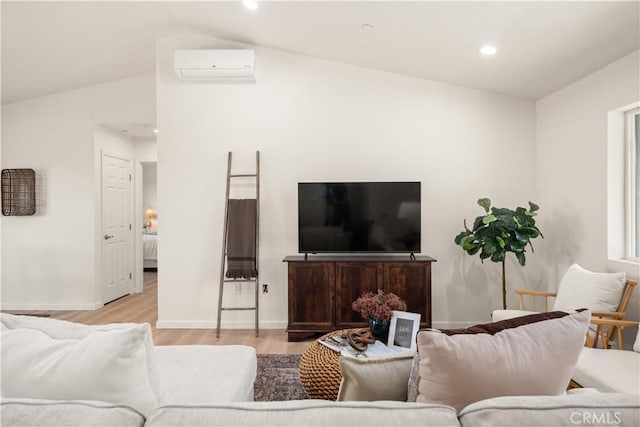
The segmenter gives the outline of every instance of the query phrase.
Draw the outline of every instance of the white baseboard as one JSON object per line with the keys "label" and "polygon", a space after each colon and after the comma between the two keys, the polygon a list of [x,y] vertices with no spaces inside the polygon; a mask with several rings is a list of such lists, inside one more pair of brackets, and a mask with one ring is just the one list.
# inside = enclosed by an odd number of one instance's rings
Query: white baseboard
{"label": "white baseboard", "polygon": [[[216,321],[184,321],[178,320],[174,321],[168,320],[158,320],[156,323],[156,328],[161,329],[216,329]],[[227,322],[223,321],[220,329],[254,329],[256,324],[252,321],[231,321]],[[260,329],[286,329],[287,325],[287,321],[262,321],[258,324]]]}
{"label": "white baseboard", "polygon": [[48,303],[34,304],[13,304],[9,303],[0,305],[0,310],[5,311],[76,311],[95,310],[103,307],[103,302],[96,302],[95,303],[77,304],[52,304]]}

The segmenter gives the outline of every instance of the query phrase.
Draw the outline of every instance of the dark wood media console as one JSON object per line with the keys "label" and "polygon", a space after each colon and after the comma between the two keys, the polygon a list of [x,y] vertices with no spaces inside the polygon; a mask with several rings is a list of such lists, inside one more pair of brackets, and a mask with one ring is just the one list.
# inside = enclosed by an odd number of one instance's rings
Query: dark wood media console
{"label": "dark wood media console", "polygon": [[428,256],[416,256],[414,260],[407,256],[326,256],[314,255],[305,259],[305,256],[287,256],[283,261],[288,264],[288,341],[297,341],[316,333],[324,333],[339,329],[367,326],[359,314],[351,309],[351,303],[367,290],[376,293],[378,289],[395,294],[407,302],[407,311],[421,314],[421,328],[431,328],[431,264],[437,260]]}

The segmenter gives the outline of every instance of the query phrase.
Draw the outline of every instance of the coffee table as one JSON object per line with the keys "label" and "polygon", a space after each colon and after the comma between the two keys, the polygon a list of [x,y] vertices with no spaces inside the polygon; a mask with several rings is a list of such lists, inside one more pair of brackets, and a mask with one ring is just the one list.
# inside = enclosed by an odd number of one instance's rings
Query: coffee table
{"label": "coffee table", "polygon": [[[322,399],[336,401],[342,378],[339,361],[341,356],[336,352],[314,340],[304,352],[301,358],[299,368],[299,372],[301,383],[309,399]],[[324,334],[322,338],[334,336],[344,336],[353,329],[343,329]]]}

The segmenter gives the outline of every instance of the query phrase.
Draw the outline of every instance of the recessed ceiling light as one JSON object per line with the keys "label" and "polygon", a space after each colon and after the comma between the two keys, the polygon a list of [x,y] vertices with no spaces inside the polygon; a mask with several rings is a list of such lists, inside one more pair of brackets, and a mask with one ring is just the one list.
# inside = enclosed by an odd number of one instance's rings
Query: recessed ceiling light
{"label": "recessed ceiling light", "polygon": [[244,2],[243,0],[243,5],[247,8],[251,10],[257,10],[259,7],[258,2],[254,0],[245,0]]}
{"label": "recessed ceiling light", "polygon": [[480,50],[480,52],[482,55],[489,56],[496,54],[497,50],[495,46],[491,45],[483,45]]}
{"label": "recessed ceiling light", "polygon": [[369,24],[362,24],[361,27],[362,30],[369,31],[374,31],[375,29],[375,27],[373,25]]}
{"label": "recessed ceiling light", "polygon": [[153,129],[153,133],[156,134],[158,133],[158,129]]}

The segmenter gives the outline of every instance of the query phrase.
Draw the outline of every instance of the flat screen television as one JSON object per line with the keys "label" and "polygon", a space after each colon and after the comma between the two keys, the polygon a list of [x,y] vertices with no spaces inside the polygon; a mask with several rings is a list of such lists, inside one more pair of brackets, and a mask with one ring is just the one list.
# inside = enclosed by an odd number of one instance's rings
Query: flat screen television
{"label": "flat screen television", "polygon": [[312,183],[298,183],[298,225],[299,253],[420,253],[421,235],[421,182],[330,182]]}

